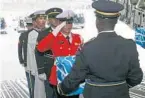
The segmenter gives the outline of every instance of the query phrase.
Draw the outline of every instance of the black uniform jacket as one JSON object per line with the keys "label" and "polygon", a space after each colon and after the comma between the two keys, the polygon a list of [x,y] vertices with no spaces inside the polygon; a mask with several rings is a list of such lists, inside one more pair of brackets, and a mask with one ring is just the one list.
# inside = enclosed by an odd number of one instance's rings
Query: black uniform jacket
{"label": "black uniform jacket", "polygon": [[65,94],[70,92],[77,88],[79,84],[80,83],[86,79],[87,80],[88,79],[92,82],[98,84],[102,83],[107,84],[115,82],[120,82],[125,81],[126,83],[114,86],[97,86],[86,83],[84,91],[84,97],[87,98],[130,98],[129,95],[129,88],[128,86],[132,87],[137,85],[137,84],[141,83],[143,76],[142,70],[141,70],[138,58],[138,54],[135,42],[134,41],[129,39],[125,39],[120,36],[119,36],[114,32],[104,32],[102,33],[101,33],[94,39],[85,44],[82,49],[77,54],[76,59],[76,63],[73,67],[71,72],[64,80],[59,86],[61,91]]}
{"label": "black uniform jacket", "polygon": [[34,29],[30,29],[32,30],[29,30],[25,32],[20,34],[19,38],[18,49],[18,56],[20,64],[24,64],[25,68],[27,66],[26,61],[27,63],[27,48],[28,36],[29,32],[30,32]]}
{"label": "black uniform jacket", "polygon": [[[38,51],[36,50],[38,49],[34,49],[37,51],[35,51],[36,55],[36,57],[38,72],[39,74],[46,73],[47,76],[49,76],[52,65],[53,67],[54,61],[53,55],[51,50],[45,51],[47,52],[42,53]],[[37,39],[37,40],[39,44],[39,40],[40,41],[48,35],[48,33],[52,32],[52,28],[50,27],[40,32]]]}

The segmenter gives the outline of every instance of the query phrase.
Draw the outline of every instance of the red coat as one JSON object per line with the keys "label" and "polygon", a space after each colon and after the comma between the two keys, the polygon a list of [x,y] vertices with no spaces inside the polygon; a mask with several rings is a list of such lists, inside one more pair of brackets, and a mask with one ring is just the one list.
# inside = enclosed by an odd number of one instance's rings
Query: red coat
{"label": "red coat", "polygon": [[[60,56],[70,56],[75,55],[79,47],[82,43],[81,40],[80,35],[71,33],[72,35],[72,41],[70,45],[68,41],[60,31],[56,37],[51,33],[48,34],[43,40],[39,42],[37,47],[38,51],[43,52],[47,51],[47,50],[51,49],[55,57]],[[49,80],[52,85],[57,85],[56,69],[56,66],[54,65],[51,70],[51,74],[50,75]]]}

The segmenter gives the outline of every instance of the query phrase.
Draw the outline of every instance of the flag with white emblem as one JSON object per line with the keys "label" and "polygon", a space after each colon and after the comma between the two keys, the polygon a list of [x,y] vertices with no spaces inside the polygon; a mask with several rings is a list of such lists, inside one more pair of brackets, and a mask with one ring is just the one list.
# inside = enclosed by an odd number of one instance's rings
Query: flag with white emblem
{"label": "flag with white emblem", "polygon": [[144,48],[145,48],[145,28],[136,28],[135,32],[136,30],[135,35],[135,40],[137,44]]}
{"label": "flag with white emblem", "polygon": [[[57,76],[58,84],[62,82],[66,76],[70,73],[73,66],[75,62],[76,57],[74,56],[66,56],[62,57],[57,57],[55,61],[55,65],[57,66]],[[68,94],[68,96],[69,96],[75,95],[82,94],[84,89],[85,83],[81,83],[83,84],[80,84],[79,88],[72,92],[73,93]]]}

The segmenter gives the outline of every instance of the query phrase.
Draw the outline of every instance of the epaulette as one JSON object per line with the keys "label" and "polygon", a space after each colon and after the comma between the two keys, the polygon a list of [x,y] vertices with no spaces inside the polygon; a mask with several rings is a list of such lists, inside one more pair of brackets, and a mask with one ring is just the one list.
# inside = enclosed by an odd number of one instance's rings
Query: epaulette
{"label": "epaulette", "polygon": [[29,29],[31,30],[27,30],[21,34],[27,34],[33,30],[34,29]]}
{"label": "epaulette", "polygon": [[27,31],[28,33],[34,30],[36,31],[36,30],[32,28],[33,29],[31,29]]}
{"label": "epaulette", "polygon": [[52,32],[53,30],[51,28],[51,26],[48,32]]}
{"label": "epaulette", "polygon": [[85,46],[86,45],[93,41],[96,37],[94,37],[89,40],[90,41],[85,42]]}

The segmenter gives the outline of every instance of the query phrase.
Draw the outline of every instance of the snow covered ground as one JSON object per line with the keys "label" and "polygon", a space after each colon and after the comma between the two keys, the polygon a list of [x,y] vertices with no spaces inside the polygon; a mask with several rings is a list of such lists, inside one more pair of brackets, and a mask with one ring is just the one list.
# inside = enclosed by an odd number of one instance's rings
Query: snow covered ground
{"label": "snow covered ground", "polygon": [[1,64],[0,64],[2,79],[1,77],[1,81],[6,80],[12,80],[17,78],[21,78],[25,77],[24,72],[24,71],[23,67],[19,64],[18,57],[17,49],[18,45],[18,40],[19,34],[16,32],[15,32],[13,28],[11,28],[7,30],[8,34],[6,35],[0,35],[0,46],[1,44],[0,53],[0,58]]}

